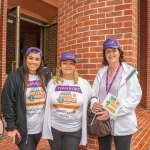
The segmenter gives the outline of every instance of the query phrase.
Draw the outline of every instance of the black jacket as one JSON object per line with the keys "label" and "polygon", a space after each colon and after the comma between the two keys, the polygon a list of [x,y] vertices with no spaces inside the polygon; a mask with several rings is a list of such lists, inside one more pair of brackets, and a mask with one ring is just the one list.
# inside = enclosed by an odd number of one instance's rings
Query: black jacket
{"label": "black jacket", "polygon": [[[15,71],[9,74],[3,88],[2,93],[2,110],[3,116],[5,119],[7,123],[6,131],[11,131],[15,129],[17,129],[21,135],[22,136],[26,136],[27,134],[27,122],[26,115],[25,96],[24,80],[23,76],[23,66]],[[45,74],[47,82],[47,84],[51,77],[51,74],[48,74],[46,71]]]}

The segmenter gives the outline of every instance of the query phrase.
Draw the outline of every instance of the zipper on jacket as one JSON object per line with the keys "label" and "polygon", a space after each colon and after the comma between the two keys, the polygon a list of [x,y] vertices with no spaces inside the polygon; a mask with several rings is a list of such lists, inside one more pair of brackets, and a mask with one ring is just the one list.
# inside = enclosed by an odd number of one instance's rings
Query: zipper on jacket
{"label": "zipper on jacket", "polygon": [[115,132],[114,133],[115,127],[114,126],[115,122],[116,121],[112,120],[113,123],[111,124],[113,124],[112,135],[115,136],[114,134]]}
{"label": "zipper on jacket", "polygon": [[[23,81],[23,86],[24,98],[24,106],[25,104],[26,98],[25,100],[26,94],[25,83]],[[29,143],[28,142],[28,135],[27,122],[27,117],[26,120],[26,131],[27,131],[25,144]],[[25,116],[26,114],[26,105],[25,107]]]}
{"label": "zipper on jacket", "polygon": [[28,142],[28,135],[27,133],[26,138],[25,144],[29,143]]}
{"label": "zipper on jacket", "polygon": [[[21,71],[18,71],[18,73],[20,77],[20,78],[23,82],[22,81],[22,85],[23,99],[23,108],[25,108],[25,117],[26,115],[26,108],[25,104],[26,98],[25,100],[26,94],[25,83],[24,79],[23,75],[24,77],[23,73],[24,75],[23,71],[23,67],[22,66]],[[25,144],[29,143],[28,142],[28,136],[27,123],[27,117],[26,119],[26,123],[25,121],[26,127],[26,131],[25,140]]]}

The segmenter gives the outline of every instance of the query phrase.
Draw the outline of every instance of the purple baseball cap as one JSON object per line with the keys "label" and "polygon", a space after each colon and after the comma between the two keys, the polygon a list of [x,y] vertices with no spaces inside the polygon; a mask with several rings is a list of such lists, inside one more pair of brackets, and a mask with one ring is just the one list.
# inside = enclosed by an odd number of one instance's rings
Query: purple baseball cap
{"label": "purple baseball cap", "polygon": [[120,46],[119,41],[118,43],[117,39],[108,39],[104,41],[103,45],[103,49],[112,48],[119,48]]}
{"label": "purple baseball cap", "polygon": [[75,55],[73,53],[69,52],[66,52],[62,53],[60,60],[63,61],[68,60],[72,60],[76,63],[77,62],[76,59]]}
{"label": "purple baseball cap", "polygon": [[27,55],[29,55],[30,53],[39,54],[42,58],[43,54],[42,56],[42,50],[36,47],[31,47],[27,49],[26,54]]}

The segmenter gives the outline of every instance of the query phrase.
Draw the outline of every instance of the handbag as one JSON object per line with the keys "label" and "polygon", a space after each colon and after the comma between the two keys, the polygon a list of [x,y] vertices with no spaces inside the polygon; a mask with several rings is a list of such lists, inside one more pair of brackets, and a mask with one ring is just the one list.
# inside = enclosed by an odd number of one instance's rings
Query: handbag
{"label": "handbag", "polygon": [[96,119],[96,114],[90,109],[92,108],[88,108],[87,116],[88,114],[87,122],[87,126],[88,134],[90,135],[94,135],[99,137],[103,137],[110,134],[111,132],[111,128],[110,121],[109,119],[105,121],[103,121]]}
{"label": "handbag", "polygon": [[[89,135],[94,135],[99,137],[103,137],[107,135],[111,134],[111,130],[110,119],[109,119],[105,121],[100,120],[96,119],[96,114],[92,111],[90,107],[90,103],[88,104],[87,119],[87,130]],[[126,83],[136,71],[134,68],[126,79]],[[102,109],[101,111],[103,111]]]}

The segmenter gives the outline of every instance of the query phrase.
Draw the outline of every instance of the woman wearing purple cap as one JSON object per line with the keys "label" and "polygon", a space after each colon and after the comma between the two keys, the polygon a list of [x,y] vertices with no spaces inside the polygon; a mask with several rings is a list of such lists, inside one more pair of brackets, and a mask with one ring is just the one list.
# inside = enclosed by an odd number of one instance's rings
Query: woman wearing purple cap
{"label": "woman wearing purple cap", "polygon": [[39,48],[33,47],[31,47],[27,49],[26,54],[24,58],[23,67],[19,68],[15,71],[9,74],[9,75],[4,85],[2,93],[2,112],[7,124],[6,131],[7,129],[7,135],[12,138],[13,142],[13,143],[17,144],[18,148],[21,150],[36,150],[37,145],[41,137],[41,133],[43,125],[44,110],[45,106],[46,92],[46,86],[50,78],[50,74],[45,74],[44,69],[42,57],[42,52]]}
{"label": "woman wearing purple cap", "polygon": [[[137,123],[136,116],[134,110],[139,103],[141,98],[142,93],[140,85],[137,76],[137,71],[132,67],[126,63],[124,61],[123,51],[122,50],[119,43],[116,39],[107,39],[103,44],[103,63],[104,67],[99,70],[96,76],[95,80],[93,84],[93,88],[98,98],[98,102],[93,103],[92,109],[98,114],[96,119],[104,121],[110,118],[111,130],[111,134],[103,137],[98,137],[99,145],[100,150],[111,150],[112,143],[112,139],[114,139],[115,146],[116,150],[130,150],[130,145],[132,134],[137,131]],[[99,112],[100,109],[103,109],[104,111]]]}
{"label": "woman wearing purple cap", "polygon": [[[88,100],[91,99],[92,94],[92,90],[90,85],[86,80],[79,77],[75,69],[76,59],[75,55],[69,52],[66,52],[61,55],[60,66],[55,77],[49,82],[47,89],[47,97],[45,113],[43,131],[43,138],[48,139],[51,149],[52,150],[77,150],[79,149],[79,145],[86,145],[87,143],[87,110]],[[93,99],[95,99],[94,96]]]}

